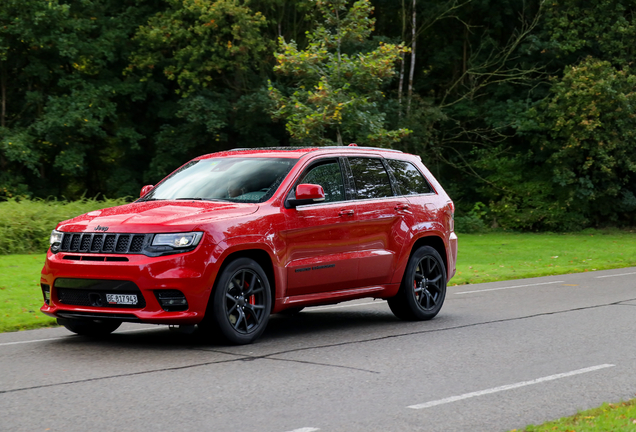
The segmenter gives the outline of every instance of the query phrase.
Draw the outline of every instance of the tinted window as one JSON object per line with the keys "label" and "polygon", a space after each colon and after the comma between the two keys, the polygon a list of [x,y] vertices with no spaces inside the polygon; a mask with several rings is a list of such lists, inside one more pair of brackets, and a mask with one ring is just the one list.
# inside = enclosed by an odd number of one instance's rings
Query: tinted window
{"label": "tinted window", "polygon": [[282,158],[211,158],[191,162],[174,173],[143,197],[140,201],[153,200],[174,200],[183,199],[220,200],[238,202],[261,202],[271,197],[297,160]]}
{"label": "tinted window", "polygon": [[391,188],[389,177],[380,159],[368,158],[349,158],[349,161],[354,179],[356,190],[356,197],[359,199],[366,199],[388,197],[393,196],[393,192]]}
{"label": "tinted window", "polygon": [[299,183],[312,184],[316,184],[323,187],[325,195],[325,202],[331,202],[342,201],[345,199],[343,178],[341,173],[340,164],[336,161],[332,161],[330,162],[311,167],[309,171],[304,176]]}
{"label": "tinted window", "polygon": [[388,163],[399,186],[402,195],[406,195],[423,194],[432,192],[432,189],[426,180],[417,168],[409,162],[397,160],[387,160]]}

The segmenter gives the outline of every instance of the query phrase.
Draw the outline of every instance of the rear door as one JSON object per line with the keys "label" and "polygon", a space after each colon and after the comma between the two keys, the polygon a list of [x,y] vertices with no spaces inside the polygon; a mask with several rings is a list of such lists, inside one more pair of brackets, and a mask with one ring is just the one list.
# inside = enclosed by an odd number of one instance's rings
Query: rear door
{"label": "rear door", "polygon": [[392,185],[384,160],[379,157],[348,157],[348,164],[355,191],[355,203],[356,223],[353,227],[351,235],[358,244],[360,265],[358,272],[358,286],[365,286],[384,285],[390,283],[403,247],[407,238],[412,221],[409,201],[404,197],[397,196],[397,192]]}

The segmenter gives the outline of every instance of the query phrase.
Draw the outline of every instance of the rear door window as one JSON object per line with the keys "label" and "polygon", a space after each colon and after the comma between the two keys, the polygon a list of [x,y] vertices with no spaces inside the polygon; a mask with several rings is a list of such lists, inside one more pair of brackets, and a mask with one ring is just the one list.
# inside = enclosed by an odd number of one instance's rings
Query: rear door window
{"label": "rear door window", "polygon": [[381,159],[375,158],[367,158],[353,157],[349,159],[349,163],[354,180],[357,199],[374,199],[394,196],[389,176]]}

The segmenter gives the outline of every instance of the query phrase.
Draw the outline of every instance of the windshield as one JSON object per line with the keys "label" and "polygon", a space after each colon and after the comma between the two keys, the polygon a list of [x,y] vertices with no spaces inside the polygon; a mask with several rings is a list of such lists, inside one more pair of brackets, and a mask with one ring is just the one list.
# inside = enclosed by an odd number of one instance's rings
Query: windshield
{"label": "windshield", "polygon": [[265,201],[272,196],[282,181],[297,161],[296,159],[280,158],[212,158],[190,162],[174,173],[163,181],[138,201],[191,199],[200,200],[218,200],[236,202],[256,203]]}

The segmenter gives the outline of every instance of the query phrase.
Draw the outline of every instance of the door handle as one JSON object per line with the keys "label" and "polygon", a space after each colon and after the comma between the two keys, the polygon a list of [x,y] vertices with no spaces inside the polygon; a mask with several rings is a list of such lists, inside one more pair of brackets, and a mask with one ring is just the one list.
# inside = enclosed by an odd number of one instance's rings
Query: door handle
{"label": "door handle", "polygon": [[409,210],[409,204],[403,203],[399,203],[401,204],[397,204],[394,208],[396,211],[404,211]]}
{"label": "door handle", "polygon": [[339,212],[339,216],[353,216],[355,213],[356,212],[352,209],[345,209],[347,210],[342,210]]}

